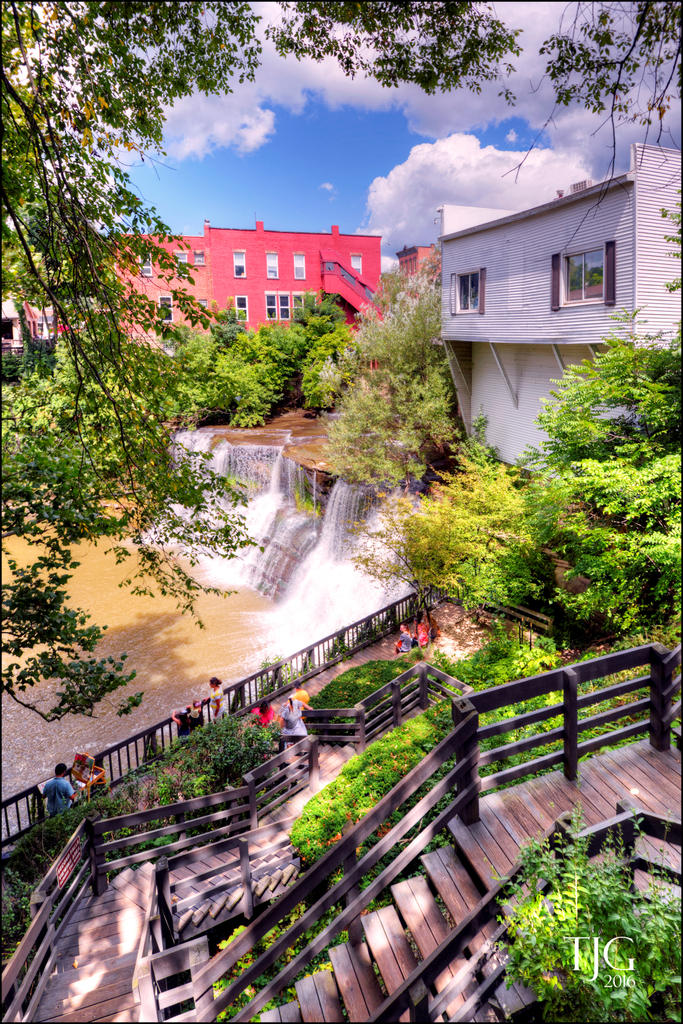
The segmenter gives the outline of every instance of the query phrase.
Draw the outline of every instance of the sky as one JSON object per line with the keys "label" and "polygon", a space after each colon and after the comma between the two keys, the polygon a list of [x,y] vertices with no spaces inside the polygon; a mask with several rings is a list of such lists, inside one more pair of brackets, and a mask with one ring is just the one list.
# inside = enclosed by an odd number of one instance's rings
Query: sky
{"label": "sky", "polygon": [[[348,79],[332,60],[317,63],[278,57],[266,41],[257,78],[225,96],[189,96],[167,111],[164,157],[131,168],[133,180],[145,200],[155,207],[174,233],[201,234],[205,218],[215,227],[253,227],[257,218],[272,230],[329,231],[333,223],[346,233],[382,234],[383,269],[394,265],[396,251],[406,245],[429,244],[438,238],[437,209],[445,202],[518,211],[553,199],[557,190],[583,179],[601,180],[607,174],[612,153],[611,134],[600,118],[581,108],[555,109],[539,47],[576,5],[563,3],[496,3],[496,14],[512,27],[521,28],[523,52],[508,83],[518,98],[513,108],[497,96],[500,84],[485,84],[479,95],[463,90],[429,96],[412,84],[389,90],[368,79]],[[617,131],[616,173],[628,170],[630,143],[646,140],[642,126],[626,124]],[[680,110],[670,110],[661,144],[680,148]],[[266,21],[275,14],[277,4],[254,4]]]}

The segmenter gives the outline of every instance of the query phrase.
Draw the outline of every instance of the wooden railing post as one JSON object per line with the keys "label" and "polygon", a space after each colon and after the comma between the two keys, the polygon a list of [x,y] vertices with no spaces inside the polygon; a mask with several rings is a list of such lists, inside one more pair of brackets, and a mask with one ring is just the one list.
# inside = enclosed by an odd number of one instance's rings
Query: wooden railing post
{"label": "wooden railing post", "polygon": [[139,999],[139,1012],[141,1020],[154,1022],[160,1019],[157,1002],[154,981],[152,975],[151,957],[146,957],[138,963],[135,983],[137,987]]}
{"label": "wooden railing post", "polygon": [[161,935],[164,948],[169,948],[174,945],[175,940],[173,922],[170,883],[170,877],[167,857],[162,856],[155,864],[156,885],[158,909],[161,927]]}
{"label": "wooden railing post", "polygon": [[255,781],[251,775],[247,776],[245,773],[244,779],[246,779],[249,792],[250,829],[253,830],[258,828],[258,810],[256,794],[256,785]]}
{"label": "wooden railing post", "polygon": [[429,993],[421,977],[409,990],[408,994],[410,999],[409,1012],[409,1021],[418,1024],[431,1020],[428,1007],[429,1001]]}
{"label": "wooden railing post", "polygon": [[[350,944],[358,946],[363,942],[363,928],[359,915],[346,925]],[[344,876],[348,875],[356,867],[357,859],[355,846],[349,853],[342,863],[342,868]],[[353,885],[344,897],[344,906],[346,907],[356,899],[360,894],[360,887],[357,885]],[[348,819],[342,828],[342,835],[346,834],[354,828],[355,823]]]}
{"label": "wooden railing post", "polygon": [[242,912],[246,919],[250,919],[253,915],[253,904],[252,881],[249,853],[249,844],[247,839],[238,839],[238,846],[240,861],[240,866],[241,880],[244,891],[242,902]]}
{"label": "wooden railing post", "polygon": [[421,708],[426,709],[429,707],[428,676],[428,666],[426,662],[422,661],[419,666],[419,700]]}
{"label": "wooden railing post", "polygon": [[390,685],[391,686],[392,702],[393,728],[399,727],[402,721],[401,698],[401,684],[393,680]]}
{"label": "wooden railing post", "polygon": [[655,642],[651,645],[650,666],[650,711],[649,734],[650,743],[656,750],[663,751],[670,749],[671,728],[667,718],[671,705],[671,695],[666,695],[667,689],[670,685],[673,673],[666,672],[663,662],[668,652],[664,646]]}
{"label": "wooden railing post", "polygon": [[467,720],[469,727],[455,751],[456,764],[474,754],[473,762],[459,783],[459,793],[473,785],[477,785],[477,792],[473,799],[458,812],[464,824],[469,825],[479,821],[479,794],[480,782],[478,764],[478,752],[479,748],[478,733],[478,714],[474,706],[469,699],[463,697],[453,700],[451,706],[453,723],[456,727]]}
{"label": "wooden railing post", "polygon": [[85,820],[85,828],[87,837],[91,887],[95,896],[102,895],[106,887],[105,855],[101,850],[102,842],[98,842],[98,838],[95,833],[94,824],[100,815],[89,815]]}
{"label": "wooden railing post", "polygon": [[309,737],[309,753],[308,757],[309,775],[309,786],[312,791],[316,791],[319,785],[319,762],[318,739]]}
{"label": "wooden railing post", "polygon": [[578,675],[575,669],[568,668],[563,671],[563,720],[564,736],[563,767],[565,777],[569,780],[576,780],[578,771]]}
{"label": "wooden railing post", "polygon": [[154,728],[147,735],[144,742],[144,760],[146,761],[153,760],[157,754],[157,743],[156,728]]}
{"label": "wooden railing post", "polygon": [[32,921],[36,917],[47,898],[47,895],[39,889],[36,889],[30,897],[29,906],[30,917]]}
{"label": "wooden railing post", "polygon": [[359,753],[364,752],[366,745],[366,719],[365,706],[361,704],[358,704],[354,706],[357,713],[358,733],[358,738],[357,749]]}

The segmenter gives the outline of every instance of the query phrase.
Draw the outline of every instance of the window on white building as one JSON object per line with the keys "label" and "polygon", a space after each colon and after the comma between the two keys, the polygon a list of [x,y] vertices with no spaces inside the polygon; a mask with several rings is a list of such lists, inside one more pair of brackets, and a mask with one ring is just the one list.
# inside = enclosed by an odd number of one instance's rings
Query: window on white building
{"label": "window on white building", "polygon": [[305,254],[294,254],[294,277],[301,280],[305,279],[306,274],[305,271]]}
{"label": "window on white building", "polygon": [[161,319],[165,321],[172,322],[173,320],[173,307],[172,296],[159,296],[159,308]]}
{"label": "window on white building", "polygon": [[479,305],[479,272],[475,272],[458,276],[458,301],[459,311],[478,311]]}
{"label": "window on white building", "polygon": [[150,258],[149,256],[142,260],[141,261],[141,265],[140,272],[142,277],[152,277],[153,275],[151,256]]}
{"label": "window on white building", "polygon": [[234,251],[233,254],[234,276],[238,278],[242,278],[246,276],[246,253],[243,251]]}
{"label": "window on white building", "polygon": [[290,299],[289,294],[279,294],[279,313],[280,319],[287,320],[285,319],[290,319]]}
{"label": "window on white building", "polygon": [[238,321],[248,321],[248,300],[247,296],[236,296],[235,303],[236,316]]}
{"label": "window on white building", "polygon": [[277,319],[277,295],[274,293],[266,293],[266,315],[268,319]]}
{"label": "window on white building", "polygon": [[604,253],[602,248],[566,257],[566,302],[573,302],[603,298],[604,272]]}
{"label": "window on white building", "polygon": [[356,271],[360,274],[362,274],[362,254],[351,254],[351,265],[352,269]]}
{"label": "window on white building", "polygon": [[279,277],[278,262],[278,253],[267,253],[267,278],[272,279],[276,279]]}
{"label": "window on white building", "polygon": [[176,251],[174,254],[177,264],[187,264],[188,260],[188,256],[187,252]]}
{"label": "window on white building", "polygon": [[205,266],[205,256],[204,251],[194,251],[194,262],[196,266]]}

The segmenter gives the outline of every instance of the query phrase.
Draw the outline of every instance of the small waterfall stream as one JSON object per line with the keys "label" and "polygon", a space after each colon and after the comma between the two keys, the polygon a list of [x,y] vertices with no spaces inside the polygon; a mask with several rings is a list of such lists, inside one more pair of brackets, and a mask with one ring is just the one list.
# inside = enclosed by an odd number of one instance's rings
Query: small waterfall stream
{"label": "small waterfall stream", "polygon": [[177,433],[175,443],[192,451],[212,452],[212,469],[245,488],[249,501],[244,513],[247,529],[255,544],[231,560],[205,556],[200,561],[200,578],[223,589],[244,585],[276,600],[269,629],[275,654],[284,656],[354,620],[359,619],[399,596],[399,591],[390,593],[356,569],[350,557],[355,541],[352,524],[372,513],[371,491],[337,479],[324,502],[314,474],[306,509],[305,469],[285,455],[286,436],[280,444],[233,444],[209,428]]}

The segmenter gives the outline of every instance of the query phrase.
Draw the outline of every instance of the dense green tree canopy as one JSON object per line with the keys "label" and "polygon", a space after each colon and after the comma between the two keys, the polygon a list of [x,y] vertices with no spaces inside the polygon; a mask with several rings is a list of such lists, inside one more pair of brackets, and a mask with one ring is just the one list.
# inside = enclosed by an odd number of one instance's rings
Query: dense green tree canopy
{"label": "dense green tree canopy", "polygon": [[400,274],[385,275],[378,300],[381,314],[371,311],[361,316],[357,336],[358,369],[338,404],[339,418],[330,423],[328,460],[336,472],[351,482],[397,485],[423,476],[431,459],[444,455],[457,435],[454,391],[443,349],[439,344],[441,299],[440,278],[434,276],[433,267],[427,267],[409,279]]}

